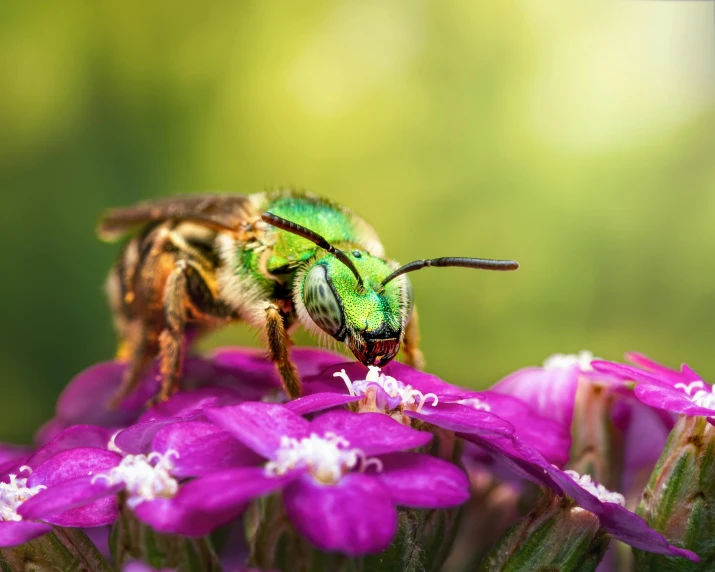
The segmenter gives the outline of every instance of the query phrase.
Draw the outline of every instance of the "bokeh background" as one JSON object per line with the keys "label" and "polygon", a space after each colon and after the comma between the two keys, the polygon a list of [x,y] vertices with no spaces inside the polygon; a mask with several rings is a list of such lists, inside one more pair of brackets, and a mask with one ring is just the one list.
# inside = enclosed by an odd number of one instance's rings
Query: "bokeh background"
{"label": "bokeh background", "polygon": [[[452,382],[484,387],[520,366],[539,363],[551,353],[589,349],[606,358],[619,358],[625,350],[640,350],[674,366],[684,361],[715,380],[715,19],[712,2],[628,2],[617,0],[501,0],[497,2],[398,0],[267,2],[149,2],[67,0],[56,2],[4,2],[0,11],[0,242],[3,248],[0,287],[0,440],[27,442],[38,425],[51,415],[56,397],[72,376],[91,363],[112,357],[115,341],[101,285],[118,248],[95,239],[94,224],[103,209],[167,194],[221,190],[248,193],[290,185],[311,190],[348,205],[375,224],[391,256],[400,261],[447,255],[516,258],[523,268],[513,275],[436,268],[412,275],[429,369]],[[239,326],[206,340],[205,345],[257,343],[251,331]]]}

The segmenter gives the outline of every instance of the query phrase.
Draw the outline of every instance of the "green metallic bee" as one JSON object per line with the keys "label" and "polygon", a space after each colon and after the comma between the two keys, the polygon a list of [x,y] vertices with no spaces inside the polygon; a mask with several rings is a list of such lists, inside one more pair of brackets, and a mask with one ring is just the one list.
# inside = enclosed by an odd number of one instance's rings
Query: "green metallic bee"
{"label": "green metallic bee", "polygon": [[120,341],[118,356],[129,364],[114,404],[133,391],[144,368],[158,355],[160,359],[162,382],[158,400],[165,400],[178,388],[187,333],[200,333],[232,321],[243,320],[262,330],[288,396],[295,398],[301,395],[301,382],[289,355],[289,332],[298,322],[311,331],[345,343],[362,364],[382,366],[394,358],[402,346],[405,361],[417,367],[423,366],[410,281],[404,274],[428,266],[459,266],[497,270],[515,270],[517,262],[464,258],[444,258],[416,261],[401,267],[385,257],[382,244],[371,226],[347,208],[314,195],[289,190],[243,196],[228,194],[175,197],[110,211],[100,222],[99,235],[109,241],[136,230],[123,248],[106,284]]}

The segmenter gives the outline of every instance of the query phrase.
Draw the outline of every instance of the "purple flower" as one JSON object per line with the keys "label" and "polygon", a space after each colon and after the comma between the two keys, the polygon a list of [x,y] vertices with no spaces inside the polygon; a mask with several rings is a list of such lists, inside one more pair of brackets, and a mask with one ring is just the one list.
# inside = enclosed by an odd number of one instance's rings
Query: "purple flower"
{"label": "purple flower", "polygon": [[586,351],[582,351],[577,354],[554,354],[545,360],[542,367],[528,367],[520,369],[498,382],[491,388],[493,392],[515,396],[524,401],[540,415],[553,420],[570,429],[573,416],[576,392],[580,376],[588,377],[592,371],[590,364],[593,359],[593,353]]}
{"label": "purple flower", "polygon": [[[366,373],[361,364],[338,364],[306,382],[306,393],[319,392],[302,399],[315,398],[319,404],[321,397],[333,392],[347,392],[358,403],[358,411],[383,412],[409,423],[412,418],[455,432],[489,432],[507,435],[515,432],[524,440],[536,447],[552,462],[562,465],[567,461],[570,444],[570,424],[541,415],[529,404],[514,396],[492,391],[478,392],[453,386],[432,375],[417,371],[405,365],[393,362],[381,370],[371,365]],[[303,408],[301,413],[308,413],[310,408]]]}
{"label": "purple flower", "polygon": [[262,466],[250,466],[220,471],[185,484],[175,498],[175,510],[185,510],[198,525],[193,533],[204,534],[236,517],[253,498],[281,490],[288,518],[301,533],[320,549],[354,555],[380,552],[388,547],[396,532],[397,522],[396,505],[420,508],[439,508],[457,506],[469,498],[467,475],[451,463],[426,455],[401,451],[423,446],[431,440],[431,434],[414,430],[382,414],[358,414],[336,409],[308,421],[281,405],[262,403],[243,403],[235,406],[207,410],[206,415],[240,442],[268,461]]}
{"label": "purple flower", "polygon": [[715,417],[715,393],[712,385],[706,382],[688,366],[683,364],[679,372],[661,365],[640,354],[630,353],[627,357],[648,369],[605,361],[593,362],[594,369],[637,384],[634,390],[636,397],[642,402],[654,408],[678,414],[709,417],[709,419]]}
{"label": "purple flower", "polygon": [[515,436],[509,439],[495,436],[464,435],[465,438],[481,445],[492,454],[507,462],[517,474],[550,489],[560,495],[569,497],[580,507],[596,515],[602,526],[609,535],[641,550],[669,556],[681,556],[697,562],[697,555],[687,550],[671,546],[661,534],[652,529],[639,517],[625,508],[625,500],[621,494],[609,491],[599,484],[592,481],[588,475],[580,475],[573,471],[564,471],[548,462],[536,449],[522,442]]}
{"label": "purple flower", "polygon": [[453,386],[430,374],[418,371],[398,362],[393,362],[382,369],[369,365],[367,373],[361,364],[355,363],[337,364],[306,382],[306,392],[319,403],[331,393],[348,394],[352,400],[357,401],[359,412],[373,412],[386,413],[398,419],[405,424],[409,424],[412,418],[452,431],[484,431],[510,434],[515,430],[511,424],[490,412],[488,406],[473,399],[463,405],[459,400],[472,397],[474,392]]}
{"label": "purple flower", "polygon": [[[50,531],[51,525],[86,528],[105,525],[114,521],[117,515],[117,509],[113,499],[94,499],[82,507],[69,507],[65,510],[59,510],[40,518],[24,515],[22,511],[26,503],[33,500],[38,495],[56,487],[65,488],[86,476],[107,469],[112,461],[113,453],[99,449],[80,447],[68,449],[67,445],[76,435],[61,435],[49,446],[40,450],[27,462],[31,464],[39,463],[34,470],[29,466],[18,467],[17,471],[0,475],[0,547],[13,546],[27,542]],[[48,457],[44,462],[40,462],[44,457]]]}
{"label": "purple flower", "polygon": [[[173,512],[171,521],[166,518],[167,507],[173,508],[173,500],[185,478],[214,472],[218,469],[257,462],[260,458],[214,424],[199,420],[182,420],[171,419],[150,421],[135,425],[109,438],[108,430],[97,427],[93,429],[98,433],[104,431],[104,437],[95,448],[78,448],[67,451],[61,462],[79,466],[86,465],[99,455],[105,462],[101,468],[75,474],[72,480],[58,482],[35,495],[18,510],[25,519],[50,521],[59,513],[75,510],[101,499],[114,501],[114,496],[122,491],[128,507],[134,510],[138,518],[163,532],[194,535],[195,527],[190,517],[178,511]],[[47,472],[46,466],[49,462],[54,470],[63,471],[58,459],[59,455],[55,455],[38,467],[36,472]]]}
{"label": "purple flower", "polygon": [[[44,425],[36,434],[36,441],[40,446],[50,441],[60,432],[71,425],[84,424],[95,425],[119,429],[141,420],[182,416],[195,409],[263,398],[272,394],[280,394],[281,384],[273,364],[259,349],[217,349],[207,357],[191,356],[186,359],[182,381],[183,391],[176,394],[168,401],[158,405],[145,412],[145,403],[157,393],[157,363],[144,374],[137,390],[125,399],[116,410],[109,410],[106,406],[119,387],[126,364],[117,360],[96,364],[78,374],[68,385],[58,399],[55,417]],[[331,363],[343,360],[340,356],[329,352],[307,348],[293,348],[292,358],[302,376],[313,375]]]}

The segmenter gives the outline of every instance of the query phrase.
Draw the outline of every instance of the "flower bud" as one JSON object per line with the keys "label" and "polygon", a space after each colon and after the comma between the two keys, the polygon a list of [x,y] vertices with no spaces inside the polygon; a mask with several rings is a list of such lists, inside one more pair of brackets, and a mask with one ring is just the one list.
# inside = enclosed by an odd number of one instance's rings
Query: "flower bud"
{"label": "flower bud", "polygon": [[[690,416],[681,416],[670,435],[667,443],[644,491],[637,512],[649,526],[662,533],[672,544],[689,549],[698,554],[703,562],[712,562],[715,557],[715,544],[711,541],[715,535],[715,429],[704,417]],[[639,569],[664,570],[700,570],[699,565],[681,559],[677,560],[645,552],[635,551],[636,559]]]}
{"label": "flower bud", "polygon": [[549,495],[527,515],[512,527],[481,563],[479,570],[483,572],[506,570],[549,570],[589,572],[594,571],[606,552],[610,538],[601,526],[597,516],[575,505],[570,501]]}
{"label": "flower bud", "polygon": [[98,550],[86,534],[79,529],[63,528],[55,527],[52,532],[36,539],[15,547],[0,549],[0,570],[79,570],[95,572],[110,572],[114,569]]}

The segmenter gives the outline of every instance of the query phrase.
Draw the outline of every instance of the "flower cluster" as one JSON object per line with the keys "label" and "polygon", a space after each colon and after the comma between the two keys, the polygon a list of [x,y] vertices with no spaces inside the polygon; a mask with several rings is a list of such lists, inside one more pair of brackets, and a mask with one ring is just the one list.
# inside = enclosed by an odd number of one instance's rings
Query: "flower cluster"
{"label": "flower cluster", "polygon": [[[78,375],[60,396],[55,417],[38,431],[35,448],[0,446],[0,551],[27,543],[54,530],[128,526],[129,521],[169,537],[197,540],[222,529],[235,531],[244,518],[248,534],[232,544],[243,546],[242,564],[273,565],[275,561],[260,556],[275,547],[280,533],[297,542],[321,554],[357,558],[393,551],[405,533],[418,545],[429,532],[442,543],[436,552],[443,561],[458,529],[455,508],[465,504],[478,510],[479,484],[487,476],[490,481],[509,483],[525,494],[534,484],[551,498],[591,515],[599,531],[647,552],[697,560],[696,554],[674,545],[628,508],[627,497],[600,484],[600,474],[590,475],[572,458],[579,394],[591,386],[609,394],[609,421],[623,433],[625,443],[637,441],[650,406],[674,413],[715,418],[715,398],[711,387],[685,366],[681,371],[670,370],[638,355],[631,356],[640,368],[596,360],[589,354],[552,356],[540,367],[520,369],[485,391],[462,388],[394,361],[383,368],[361,366],[324,351],[296,348],[292,355],[304,382],[304,397],[286,402],[272,364],[255,351],[228,349],[186,360],[183,390],[165,402],[146,409],[144,404],[156,389],[156,372],[147,372],[138,390],[113,410],[105,406],[118,388],[125,365],[116,361],[96,365]],[[626,466],[652,468],[655,458],[637,445],[626,451]],[[654,415],[663,430],[652,448],[658,455],[673,418]],[[127,566],[142,566],[135,552],[123,559]],[[427,515],[441,515],[433,525],[425,525]]]}

